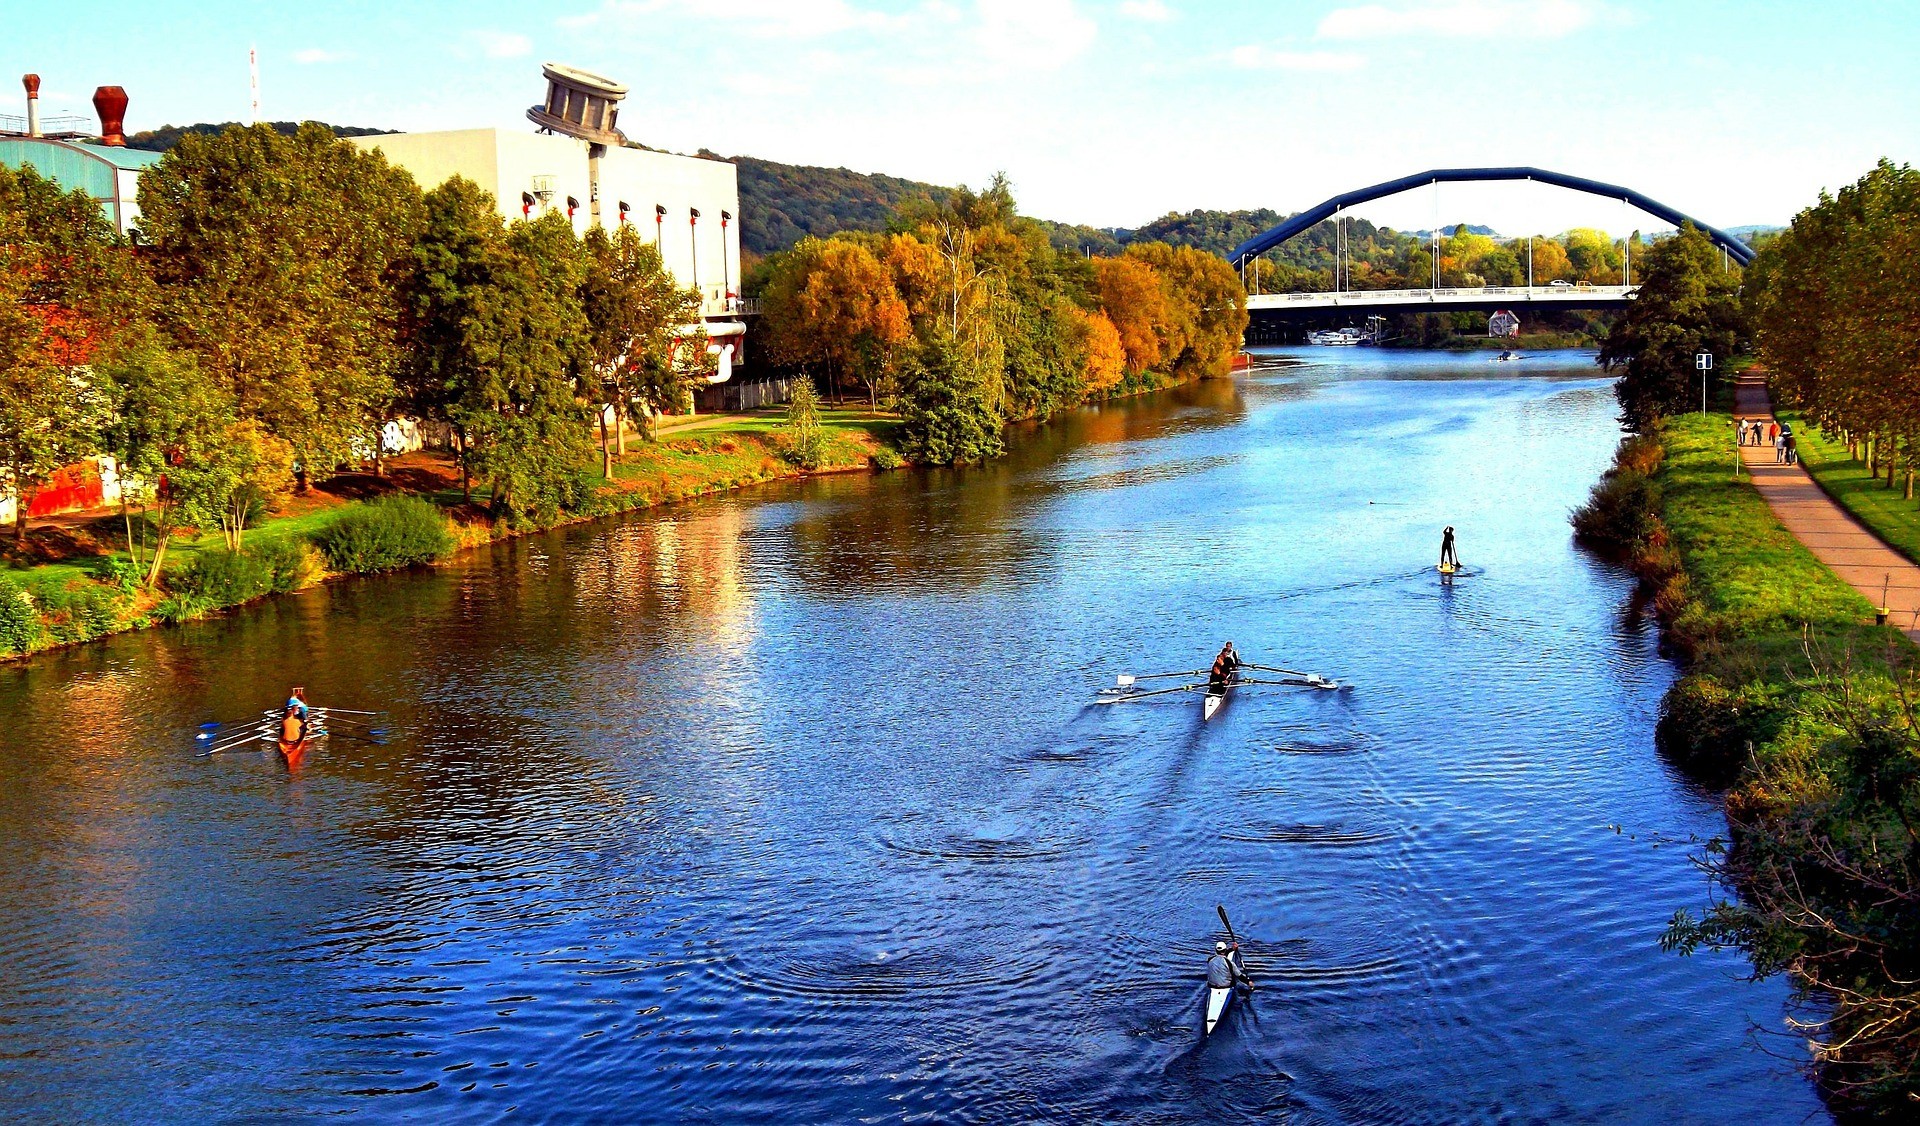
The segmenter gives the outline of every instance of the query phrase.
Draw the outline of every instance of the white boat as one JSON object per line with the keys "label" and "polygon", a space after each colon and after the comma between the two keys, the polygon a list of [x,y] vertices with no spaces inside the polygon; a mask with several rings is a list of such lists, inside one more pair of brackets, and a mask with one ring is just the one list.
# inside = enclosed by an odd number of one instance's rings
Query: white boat
{"label": "white boat", "polygon": [[1205,1022],[1205,1033],[1210,1036],[1221,1020],[1234,993],[1233,987],[1217,988],[1209,986]]}
{"label": "white boat", "polygon": [[1348,327],[1337,330],[1322,330],[1308,332],[1307,339],[1309,344],[1319,346],[1352,346],[1371,343],[1373,339],[1365,331],[1354,327]]}
{"label": "white boat", "polygon": [[1239,676],[1235,673],[1230,675],[1219,693],[1215,694],[1210,688],[1203,700],[1203,722],[1210,721],[1225,702],[1227,692],[1237,683]]}

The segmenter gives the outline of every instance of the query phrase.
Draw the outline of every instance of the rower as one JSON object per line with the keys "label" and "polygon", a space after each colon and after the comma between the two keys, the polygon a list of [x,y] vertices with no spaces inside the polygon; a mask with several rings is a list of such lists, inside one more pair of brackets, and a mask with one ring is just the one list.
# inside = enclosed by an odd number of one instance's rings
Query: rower
{"label": "rower", "polygon": [[1222,694],[1229,679],[1242,662],[1231,641],[1227,641],[1213,664],[1209,674],[1209,693],[1216,695]]}
{"label": "rower", "polygon": [[1446,526],[1443,530],[1443,535],[1440,552],[1439,569],[1444,572],[1450,573],[1458,571],[1460,567],[1455,546],[1455,534],[1452,526]]}
{"label": "rower", "polygon": [[1214,954],[1207,961],[1207,978],[1209,988],[1231,988],[1243,983],[1250,984],[1250,980],[1238,962],[1239,950],[1237,943],[1231,944],[1225,941],[1216,941]]}
{"label": "rower", "polygon": [[292,689],[290,696],[285,705],[285,710],[290,713],[297,712],[303,728],[307,720],[309,709],[304,697],[304,687],[297,686]]}

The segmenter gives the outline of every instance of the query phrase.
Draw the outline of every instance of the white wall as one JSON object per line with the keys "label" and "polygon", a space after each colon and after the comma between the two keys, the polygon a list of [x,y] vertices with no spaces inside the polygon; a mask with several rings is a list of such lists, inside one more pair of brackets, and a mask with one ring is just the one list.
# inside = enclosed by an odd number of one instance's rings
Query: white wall
{"label": "white wall", "polygon": [[[650,241],[658,234],[664,264],[681,284],[691,286],[697,281],[706,315],[717,316],[730,311],[724,300],[727,288],[737,293],[740,285],[738,172],[731,163],[637,149],[609,148],[600,161],[599,210],[601,224],[612,230],[620,221],[618,205],[623,200],[632,206],[626,220]],[[555,135],[480,129],[354,138],[360,148],[382,151],[391,162],[406,169],[428,191],[457,173],[493,194],[504,218],[521,218],[521,192],[547,192],[532,213],[536,217],[549,210],[565,214],[567,196],[579,201],[572,224],[583,235],[593,224],[593,190],[587,141]],[[697,225],[690,225],[690,208],[702,212]],[[656,225],[656,206],[667,207],[665,218]],[[723,235],[722,211],[733,215]]]}

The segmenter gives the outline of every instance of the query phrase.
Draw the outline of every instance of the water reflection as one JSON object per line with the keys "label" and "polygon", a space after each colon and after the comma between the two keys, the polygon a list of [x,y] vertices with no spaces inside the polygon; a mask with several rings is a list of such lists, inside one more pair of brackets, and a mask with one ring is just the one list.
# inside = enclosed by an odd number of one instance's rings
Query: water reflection
{"label": "water reflection", "polygon": [[[1749,1021],[1777,1024],[1784,992],[1738,981],[1735,960],[1662,956],[1654,943],[1667,915],[1700,895],[1682,849],[1646,845],[1724,829],[1713,802],[1668,774],[1650,745],[1654,711],[1672,672],[1630,604],[1631,580],[1571,548],[1564,518],[1612,452],[1612,401],[1584,354],[1507,364],[1354,350],[1065,417],[1022,433],[1013,457],[991,466],[795,482],[505,544],[442,571],[343,583],[207,623],[124,638],[0,672],[0,934],[14,965],[0,980],[0,1107],[23,1119],[267,1118],[295,1114],[544,1119],[1070,1121],[1802,1120],[1821,1111],[1803,1082],[1745,1042]],[[320,702],[391,710],[388,744],[334,739],[294,778],[253,756],[192,758],[193,724],[267,706],[295,682]],[[1249,688],[1204,726],[1191,698],[1105,708],[1087,703],[1117,673],[1193,667],[1230,635],[1254,655],[1351,679],[1351,694]],[[1216,934],[1215,903],[1229,905],[1264,988],[1209,1042],[1198,1038],[1199,965]],[[1442,523],[1458,525],[1467,574],[1446,585],[1431,570]]]}

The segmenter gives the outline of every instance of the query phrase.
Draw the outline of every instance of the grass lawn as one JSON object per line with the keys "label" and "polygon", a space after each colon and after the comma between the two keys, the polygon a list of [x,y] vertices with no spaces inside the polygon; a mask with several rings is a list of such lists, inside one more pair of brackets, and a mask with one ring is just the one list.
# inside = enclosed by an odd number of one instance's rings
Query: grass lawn
{"label": "grass lawn", "polygon": [[1883,477],[1877,481],[1868,475],[1865,462],[1849,457],[1845,442],[1824,435],[1796,414],[1784,413],[1779,417],[1792,422],[1803,467],[1830,496],[1906,558],[1920,562],[1920,500],[1904,500],[1904,477],[1897,474],[1895,487],[1889,488]]}
{"label": "grass lawn", "polygon": [[1803,666],[1802,625],[1824,641],[1871,652],[1884,642],[1884,630],[1874,630],[1870,602],[1843,582],[1780,524],[1759,492],[1731,473],[1731,425],[1727,414],[1683,415],[1663,423],[1667,458],[1656,476],[1662,492],[1662,515],[1689,578],[1691,592],[1706,613],[1709,632],[1728,643],[1722,653],[1733,657],[1741,650],[1769,665],[1784,661]]}

